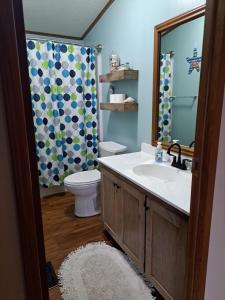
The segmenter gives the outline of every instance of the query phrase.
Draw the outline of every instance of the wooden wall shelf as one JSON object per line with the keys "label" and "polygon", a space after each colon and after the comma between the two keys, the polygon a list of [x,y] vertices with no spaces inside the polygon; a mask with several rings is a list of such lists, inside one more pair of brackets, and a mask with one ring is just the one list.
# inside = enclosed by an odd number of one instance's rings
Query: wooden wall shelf
{"label": "wooden wall shelf", "polygon": [[138,78],[138,70],[119,70],[117,71],[113,71],[107,74],[101,75],[99,77],[100,82],[108,82],[124,80],[137,80]]}
{"label": "wooden wall shelf", "polygon": [[137,112],[138,110],[138,103],[134,102],[136,103],[100,103],[100,109],[103,110],[107,110],[117,112]]}

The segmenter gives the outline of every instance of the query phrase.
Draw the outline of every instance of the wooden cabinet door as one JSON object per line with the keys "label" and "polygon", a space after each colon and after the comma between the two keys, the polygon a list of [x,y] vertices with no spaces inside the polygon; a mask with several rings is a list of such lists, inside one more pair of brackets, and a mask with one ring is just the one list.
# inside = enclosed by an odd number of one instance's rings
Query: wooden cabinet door
{"label": "wooden cabinet door", "polygon": [[102,197],[103,215],[103,219],[105,228],[119,244],[120,240],[121,242],[122,224],[122,207],[121,190],[120,181],[114,175],[107,171],[108,170],[103,169],[102,172],[102,179],[101,183],[102,187],[101,193]]}
{"label": "wooden cabinet door", "polygon": [[145,254],[146,258],[145,272],[147,276],[166,300],[185,300],[185,275],[186,255],[187,233],[188,222],[186,217],[175,213],[156,201],[148,198],[147,200],[146,221],[146,252]]}
{"label": "wooden cabinet door", "polygon": [[144,256],[145,234],[145,195],[140,192],[134,187],[124,182],[123,181],[122,188],[123,208],[122,221],[123,219],[122,236],[122,247],[137,265],[142,272],[144,269]]}

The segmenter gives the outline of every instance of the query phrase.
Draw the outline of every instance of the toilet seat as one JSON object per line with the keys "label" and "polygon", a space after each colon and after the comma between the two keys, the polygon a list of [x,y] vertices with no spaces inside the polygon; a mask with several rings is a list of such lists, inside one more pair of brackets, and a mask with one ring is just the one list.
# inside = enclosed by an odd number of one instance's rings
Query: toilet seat
{"label": "toilet seat", "polygon": [[68,186],[82,186],[89,185],[95,183],[100,182],[101,178],[101,173],[97,170],[92,170],[88,171],[85,171],[72,174],[68,176],[64,179],[64,184]]}

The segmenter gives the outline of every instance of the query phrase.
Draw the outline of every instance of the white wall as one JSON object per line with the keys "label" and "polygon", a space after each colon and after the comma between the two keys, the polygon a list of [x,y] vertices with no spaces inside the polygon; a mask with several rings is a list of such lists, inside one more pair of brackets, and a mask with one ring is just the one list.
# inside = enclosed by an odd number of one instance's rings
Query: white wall
{"label": "white wall", "polygon": [[211,232],[210,241],[208,262],[206,284],[205,296],[205,300],[225,300],[225,95],[224,97],[224,103],[223,107],[221,129],[220,134],[219,153],[218,157],[217,166],[215,188],[213,209],[212,216]]}

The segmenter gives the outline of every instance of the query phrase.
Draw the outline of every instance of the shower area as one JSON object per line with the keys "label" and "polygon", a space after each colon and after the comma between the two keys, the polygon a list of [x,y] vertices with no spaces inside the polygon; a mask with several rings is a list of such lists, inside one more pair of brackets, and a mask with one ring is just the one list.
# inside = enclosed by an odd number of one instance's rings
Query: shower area
{"label": "shower area", "polygon": [[37,38],[27,37],[27,49],[29,73],[32,108],[35,135],[36,149],[40,188],[42,193],[50,189],[45,188],[63,187],[63,182],[65,177],[73,173],[95,169],[97,165],[96,159],[98,155],[98,112],[96,76],[96,57],[98,50],[94,47],[81,46],[76,44]]}

